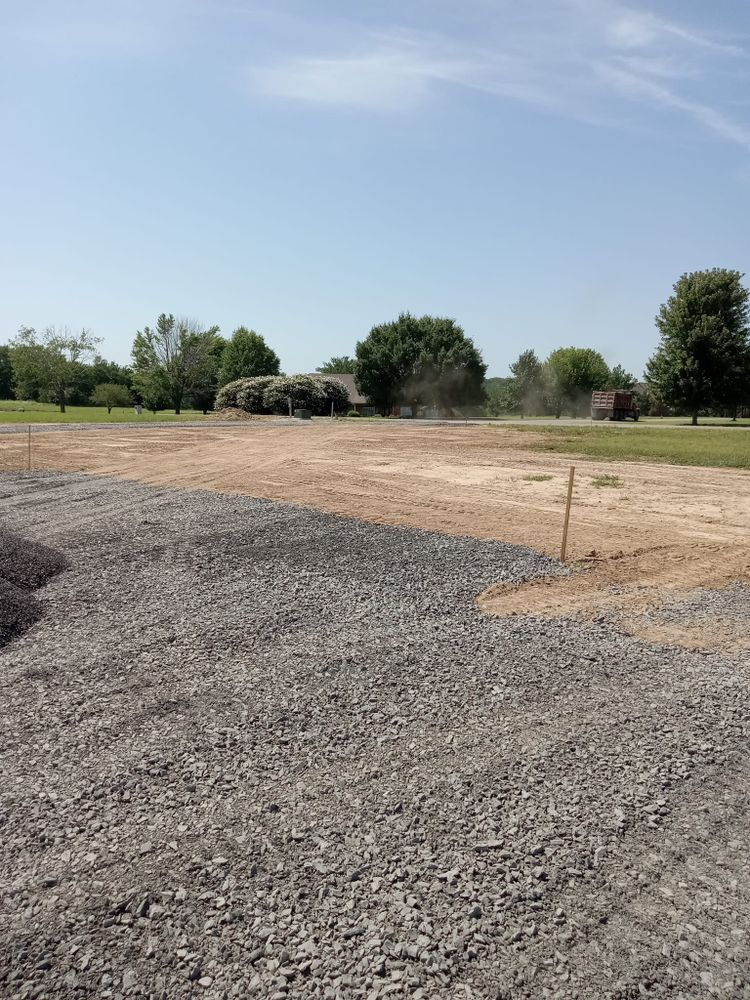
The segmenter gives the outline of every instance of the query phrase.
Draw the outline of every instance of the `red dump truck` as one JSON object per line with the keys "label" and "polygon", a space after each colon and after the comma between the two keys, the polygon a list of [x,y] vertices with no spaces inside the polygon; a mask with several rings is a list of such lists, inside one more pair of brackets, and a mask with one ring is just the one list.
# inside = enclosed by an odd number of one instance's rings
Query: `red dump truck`
{"label": "red dump truck", "polygon": [[596,420],[624,420],[630,418],[637,422],[640,415],[640,410],[637,405],[636,395],[632,392],[624,390],[615,390],[613,391],[596,391],[592,393],[591,406],[591,419]]}

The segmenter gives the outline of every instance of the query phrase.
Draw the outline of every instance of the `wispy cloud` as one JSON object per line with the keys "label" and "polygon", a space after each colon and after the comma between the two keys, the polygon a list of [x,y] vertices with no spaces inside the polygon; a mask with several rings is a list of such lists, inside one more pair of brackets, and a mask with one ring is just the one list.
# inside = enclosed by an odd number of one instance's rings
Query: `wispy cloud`
{"label": "wispy cloud", "polygon": [[335,105],[377,111],[408,110],[428,98],[439,85],[450,85],[486,91],[533,103],[550,104],[555,102],[529,61],[508,53],[500,54],[453,45],[439,39],[421,37],[402,32],[397,34],[375,36],[355,52],[338,56],[288,58],[274,65],[257,70],[253,76],[255,87],[265,95],[323,105]]}
{"label": "wispy cloud", "polygon": [[616,66],[602,64],[597,68],[602,80],[609,83],[629,97],[646,101],[652,104],[686,113],[703,125],[720,136],[743,146],[750,150],[750,127],[735,121],[719,110],[711,106],[681,97],[668,88],[659,85],[648,79]]}
{"label": "wispy cloud", "polygon": [[477,89],[499,97],[550,108],[574,117],[590,119],[621,115],[627,107],[680,114],[711,133],[750,149],[750,126],[729,113],[732,78],[750,70],[747,53],[730,39],[714,36],[698,28],[667,20],[651,11],[608,0],[542,0],[519,13],[505,0],[498,5],[479,4],[469,29],[456,38],[425,29],[393,30],[386,34],[352,26],[348,38],[338,40],[337,51],[290,54],[254,68],[251,79],[254,92],[270,97],[329,107],[356,108],[373,112],[408,110],[436,96],[446,86]]}
{"label": "wispy cloud", "polygon": [[319,104],[344,106],[373,110],[393,110],[414,106],[428,95],[432,83],[439,81],[459,82],[469,68],[425,51],[414,45],[376,43],[371,47],[350,55],[322,57],[303,57],[288,59],[259,71],[255,77],[258,89],[262,92],[276,97]]}

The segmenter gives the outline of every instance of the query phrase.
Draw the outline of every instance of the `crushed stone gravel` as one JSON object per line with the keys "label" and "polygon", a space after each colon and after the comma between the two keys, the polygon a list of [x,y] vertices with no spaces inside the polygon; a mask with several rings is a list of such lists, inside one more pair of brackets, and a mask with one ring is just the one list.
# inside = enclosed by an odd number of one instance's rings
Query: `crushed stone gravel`
{"label": "crushed stone gravel", "polygon": [[42,616],[42,609],[40,605],[31,594],[15,586],[0,575],[0,647],[22,634],[36,622]]}
{"label": "crushed stone gravel", "polygon": [[66,567],[66,560],[62,553],[0,526],[0,576],[17,587],[25,589],[35,589],[41,587],[53,576],[61,572]]}
{"label": "crushed stone gravel", "polygon": [[746,848],[750,663],[744,658],[638,643],[602,621],[484,618],[472,598],[492,582],[527,580],[563,569],[533,551],[507,545],[368,524],[289,505],[64,474],[5,476],[0,493],[0,519],[64,551],[70,568],[43,589],[47,616],[0,654],[2,765],[0,796],[0,995],[16,997],[287,998],[522,998],[750,997],[750,873]]}

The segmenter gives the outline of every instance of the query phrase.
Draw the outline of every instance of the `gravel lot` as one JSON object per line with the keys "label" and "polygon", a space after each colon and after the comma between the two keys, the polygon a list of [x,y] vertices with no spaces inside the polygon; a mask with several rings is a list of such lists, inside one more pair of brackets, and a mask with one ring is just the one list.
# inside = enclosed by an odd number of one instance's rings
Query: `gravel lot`
{"label": "gravel lot", "polygon": [[36,542],[29,541],[20,536],[8,531],[0,525],[0,647],[22,634],[42,616],[43,609],[30,592],[40,587],[56,574],[65,568],[65,560],[60,553]]}
{"label": "gravel lot", "polygon": [[485,619],[473,606],[473,596],[494,581],[527,579],[558,569],[538,554],[513,546],[347,520],[304,508],[215,493],[187,492],[69,474],[29,474],[0,480],[1,523],[62,551],[70,566],[34,594],[46,613],[29,631],[0,651],[0,900],[0,994],[4,997],[308,997],[513,998],[750,997],[750,870],[747,856],[749,659],[638,643],[601,622]]}

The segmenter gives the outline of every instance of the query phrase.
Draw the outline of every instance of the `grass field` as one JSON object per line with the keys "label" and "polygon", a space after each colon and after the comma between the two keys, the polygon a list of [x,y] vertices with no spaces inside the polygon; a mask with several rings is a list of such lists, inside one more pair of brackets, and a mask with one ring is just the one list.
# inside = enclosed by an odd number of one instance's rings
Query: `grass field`
{"label": "grass field", "polygon": [[[689,417],[681,416],[673,416],[671,417],[641,417],[637,425],[638,428],[649,427],[691,427],[691,421]],[[731,427],[743,426],[750,427],[750,418],[740,418],[735,421],[725,417],[700,416],[699,421],[700,426]],[[548,421],[550,417],[527,417],[524,422],[530,424],[541,421]],[[498,420],[517,421],[518,417],[510,415],[497,418]],[[577,418],[581,425],[585,422],[587,426],[591,423],[588,417]],[[624,426],[633,428],[632,422],[627,421]],[[611,427],[610,422],[605,422],[604,427]]]}
{"label": "grass field", "polygon": [[733,430],[722,428],[689,430],[672,427],[655,427],[631,428],[591,426],[584,427],[524,426],[515,425],[514,430],[524,429],[543,436],[542,440],[529,444],[531,450],[578,455],[595,458],[607,458],[619,461],[655,461],[669,464],[750,469],[750,426],[738,426]]}
{"label": "grass field", "polygon": [[184,410],[178,417],[173,410],[159,411],[155,414],[144,410],[140,416],[136,415],[133,407],[115,407],[109,415],[105,407],[83,406],[68,406],[65,413],[61,413],[58,406],[54,404],[12,400],[0,402],[0,423],[121,423],[125,422],[142,423],[202,420],[206,419],[200,411]]}

